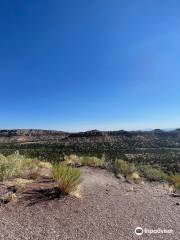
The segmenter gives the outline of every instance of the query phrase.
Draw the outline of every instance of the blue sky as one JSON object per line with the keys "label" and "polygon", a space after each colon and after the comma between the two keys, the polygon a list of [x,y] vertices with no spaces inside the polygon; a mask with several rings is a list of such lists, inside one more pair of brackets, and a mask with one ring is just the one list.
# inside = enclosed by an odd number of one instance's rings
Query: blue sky
{"label": "blue sky", "polygon": [[38,128],[67,130],[72,131],[94,129],[130,129],[169,128],[180,127],[180,32],[180,1],[171,1],[153,0],[149,1],[139,0],[129,0],[125,1],[117,0],[76,0],[42,0],[33,0],[29,1],[19,0],[8,0],[0,2],[0,128]]}

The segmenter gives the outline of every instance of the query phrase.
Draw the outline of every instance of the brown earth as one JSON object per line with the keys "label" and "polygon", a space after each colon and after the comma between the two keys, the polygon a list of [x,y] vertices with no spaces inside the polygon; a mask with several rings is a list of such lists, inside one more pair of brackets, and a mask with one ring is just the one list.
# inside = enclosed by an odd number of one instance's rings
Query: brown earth
{"label": "brown earth", "polygon": [[[3,240],[93,240],[110,240],[157,239],[180,240],[180,206],[176,205],[180,199],[171,197],[162,184],[153,183],[151,184],[147,183],[135,185],[122,182],[113,176],[113,174],[105,170],[84,167],[81,168],[84,178],[81,190],[81,198],[76,198],[72,196],[57,198],[56,194],[51,190],[54,185],[53,180],[44,179],[38,180],[32,183],[28,183],[21,191],[17,192],[17,200],[0,206],[0,239]],[[139,226],[149,229],[172,229],[174,233],[168,234],[144,234],[141,236],[135,236],[134,229]]]}

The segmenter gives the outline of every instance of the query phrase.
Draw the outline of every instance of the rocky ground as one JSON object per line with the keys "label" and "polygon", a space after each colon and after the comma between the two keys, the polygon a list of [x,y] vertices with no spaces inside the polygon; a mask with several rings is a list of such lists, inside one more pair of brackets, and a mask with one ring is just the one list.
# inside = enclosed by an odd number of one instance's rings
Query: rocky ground
{"label": "rocky ground", "polygon": [[[81,168],[84,178],[79,194],[76,193],[78,197],[72,196],[58,198],[51,189],[54,183],[50,180],[46,179],[42,179],[34,182],[27,183],[24,188],[17,192],[17,199],[7,204],[1,204],[0,209],[0,239],[3,240],[99,240],[108,240],[157,239],[180,240],[180,206],[178,204],[180,198],[172,197],[162,184],[152,183],[130,184],[118,179],[111,173],[105,170],[84,167]],[[172,229],[172,233],[145,233],[138,237],[133,231],[138,227],[155,230],[160,228],[170,230]],[[0,186],[0,192],[4,191],[4,187]]]}

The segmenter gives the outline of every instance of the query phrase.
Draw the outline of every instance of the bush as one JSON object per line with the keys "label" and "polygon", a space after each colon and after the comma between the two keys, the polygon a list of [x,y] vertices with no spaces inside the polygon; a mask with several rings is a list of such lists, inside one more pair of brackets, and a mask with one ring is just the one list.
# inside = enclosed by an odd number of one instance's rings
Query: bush
{"label": "bush", "polygon": [[19,175],[21,171],[21,167],[23,159],[23,157],[18,154],[20,153],[16,152],[15,154],[10,155],[6,157],[2,157],[2,155],[1,154],[0,161],[0,181],[3,181],[7,179],[12,177],[17,176]]}
{"label": "bush", "polygon": [[170,177],[170,182],[174,185],[176,189],[180,189],[180,174],[176,174],[171,176]]}
{"label": "bush", "polygon": [[137,184],[140,182],[140,177],[138,172],[133,172],[133,173],[127,176],[126,178],[129,182],[133,182]]}
{"label": "bush", "polygon": [[81,165],[85,166],[98,167],[105,167],[105,162],[104,160],[93,156],[94,157],[86,156],[82,156],[84,157],[80,157],[80,161]]}
{"label": "bush", "polygon": [[13,173],[12,169],[12,165],[8,165],[10,164],[4,162],[3,164],[1,161],[0,168],[0,181],[2,181],[6,180],[6,179],[11,177],[12,175],[12,171]]}
{"label": "bush", "polygon": [[137,171],[135,165],[132,163],[127,162],[123,160],[116,160],[115,163],[115,171],[117,175],[118,173],[123,174],[126,178],[129,174],[130,175]]}
{"label": "bush", "polygon": [[68,166],[73,166],[74,167],[81,166],[80,158],[76,155],[74,154],[70,154],[72,155],[67,156],[64,163]]}
{"label": "bush", "polygon": [[51,166],[51,164],[46,162],[42,162],[37,159],[35,159],[27,158],[22,155],[20,155],[18,151],[6,157],[0,154],[0,181],[2,181],[6,180],[10,178],[22,176],[22,177],[31,178],[35,179],[39,177],[39,170],[42,168],[50,168]]}
{"label": "bush", "polygon": [[66,166],[62,163],[58,163],[54,164],[52,169],[53,175],[54,180],[57,182],[58,188],[63,194],[68,194],[75,190],[76,190],[77,186],[81,183],[82,179],[80,170],[79,169]]}
{"label": "bush", "polygon": [[169,179],[168,175],[161,170],[157,169],[154,168],[149,165],[143,165],[139,167],[139,168],[141,175],[142,176],[146,178],[147,180],[152,181],[168,181],[168,177]]}

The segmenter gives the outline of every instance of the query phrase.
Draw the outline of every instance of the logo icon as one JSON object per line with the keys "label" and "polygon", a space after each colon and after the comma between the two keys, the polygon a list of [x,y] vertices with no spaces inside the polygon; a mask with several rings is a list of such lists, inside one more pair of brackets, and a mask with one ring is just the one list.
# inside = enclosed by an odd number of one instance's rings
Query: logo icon
{"label": "logo icon", "polygon": [[143,234],[143,228],[139,227],[138,226],[135,230],[135,234],[139,236]]}

